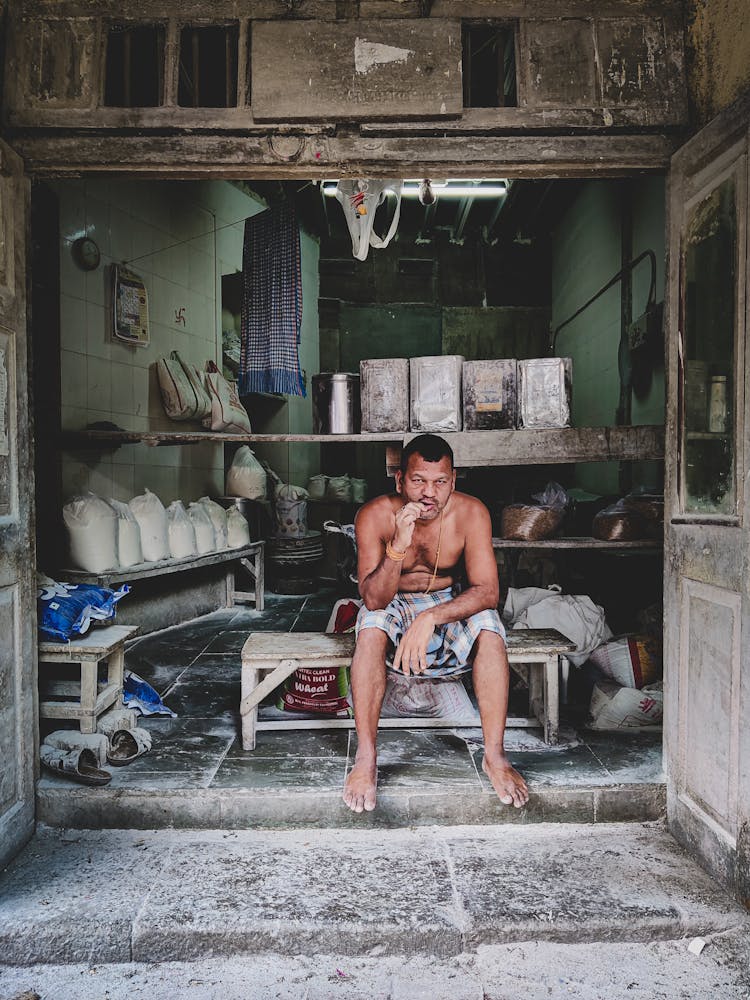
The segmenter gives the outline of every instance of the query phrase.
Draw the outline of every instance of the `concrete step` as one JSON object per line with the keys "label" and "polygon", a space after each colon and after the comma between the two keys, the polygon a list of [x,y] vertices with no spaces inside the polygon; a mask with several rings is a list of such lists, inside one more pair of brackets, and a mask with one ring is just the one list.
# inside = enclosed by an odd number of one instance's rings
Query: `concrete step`
{"label": "concrete step", "polygon": [[438,959],[477,953],[480,948],[524,942],[654,942],[748,930],[748,918],[677,845],[660,824],[554,825],[433,827],[404,830],[180,831],[60,831],[43,828],[0,879],[0,954],[7,965],[187,961],[241,955],[433,956]]}
{"label": "concrete step", "polygon": [[468,790],[465,784],[397,788],[379,794],[376,812],[355,816],[342,802],[340,790],[211,788],[90,788],[73,786],[61,780],[48,779],[37,788],[37,814],[39,821],[51,827],[89,829],[162,829],[166,828],[215,829],[342,828],[389,828],[465,824],[525,824],[545,822],[576,823],[643,822],[660,819],[665,815],[666,785],[659,783],[579,787],[550,787],[533,790],[527,807],[518,810],[502,805],[490,787]]}

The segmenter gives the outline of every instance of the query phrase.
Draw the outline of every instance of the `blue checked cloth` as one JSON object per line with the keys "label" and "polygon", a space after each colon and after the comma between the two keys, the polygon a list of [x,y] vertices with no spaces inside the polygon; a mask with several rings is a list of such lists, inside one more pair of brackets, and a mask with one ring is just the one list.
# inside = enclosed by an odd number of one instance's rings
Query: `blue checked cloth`
{"label": "blue checked cloth", "polygon": [[306,392],[299,362],[299,347],[302,317],[302,289],[300,235],[293,206],[281,203],[245,221],[243,256],[243,296],[241,318],[241,351],[239,377],[239,390],[242,395],[252,392],[271,392],[304,396]]}
{"label": "blue checked cloth", "polygon": [[[459,675],[471,671],[470,654],[481,630],[493,631],[505,639],[505,630],[497,611],[493,609],[479,612],[464,620],[437,626],[428,645],[427,654],[428,669],[420,677],[447,677]],[[399,592],[385,609],[370,611],[363,605],[358,614],[356,625],[356,635],[364,628],[378,628],[387,633],[395,648],[409,626],[420,612],[451,600],[459,592],[459,588],[448,588],[428,594]],[[388,665],[391,666],[392,656],[388,656]]]}

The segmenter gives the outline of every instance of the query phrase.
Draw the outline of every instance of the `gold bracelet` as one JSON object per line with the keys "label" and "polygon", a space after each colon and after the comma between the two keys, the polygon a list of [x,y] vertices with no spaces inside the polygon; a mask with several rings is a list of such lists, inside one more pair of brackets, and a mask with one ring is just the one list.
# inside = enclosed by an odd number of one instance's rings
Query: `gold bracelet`
{"label": "gold bracelet", "polygon": [[397,562],[401,562],[405,559],[407,552],[400,552],[392,547],[390,540],[386,545],[386,556],[390,559]]}

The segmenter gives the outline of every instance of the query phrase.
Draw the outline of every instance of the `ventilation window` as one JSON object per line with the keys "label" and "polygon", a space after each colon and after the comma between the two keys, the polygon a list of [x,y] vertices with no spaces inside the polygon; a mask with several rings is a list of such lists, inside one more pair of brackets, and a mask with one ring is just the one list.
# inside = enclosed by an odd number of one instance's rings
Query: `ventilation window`
{"label": "ventilation window", "polygon": [[464,108],[487,108],[517,106],[515,52],[515,42],[513,29],[506,25],[464,23],[462,27]]}
{"label": "ventilation window", "polygon": [[343,276],[354,275],[355,271],[355,263],[353,258],[320,258],[319,264],[320,276]]}
{"label": "ventilation window", "polygon": [[403,276],[414,277],[433,278],[434,262],[432,258],[405,258],[398,258],[398,273]]}
{"label": "ventilation window", "polygon": [[184,107],[210,107],[215,108],[236,106],[237,96],[238,25],[197,27],[186,27],[182,29],[180,39],[180,54],[178,104]]}
{"label": "ventilation window", "polygon": [[105,91],[105,105],[119,107],[155,107],[161,105],[163,97],[164,29],[158,25],[116,25],[109,28],[107,43]]}

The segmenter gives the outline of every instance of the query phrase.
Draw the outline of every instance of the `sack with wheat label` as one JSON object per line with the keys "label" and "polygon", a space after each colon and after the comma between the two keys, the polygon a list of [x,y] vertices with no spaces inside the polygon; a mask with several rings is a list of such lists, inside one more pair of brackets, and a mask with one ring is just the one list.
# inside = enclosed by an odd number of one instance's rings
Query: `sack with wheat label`
{"label": "sack with wheat label", "polygon": [[211,401],[211,413],[203,421],[203,425],[212,431],[245,434],[251,433],[251,426],[248,414],[240,400],[236,383],[228,381],[221,373],[213,362],[209,361],[206,367],[206,385]]}

